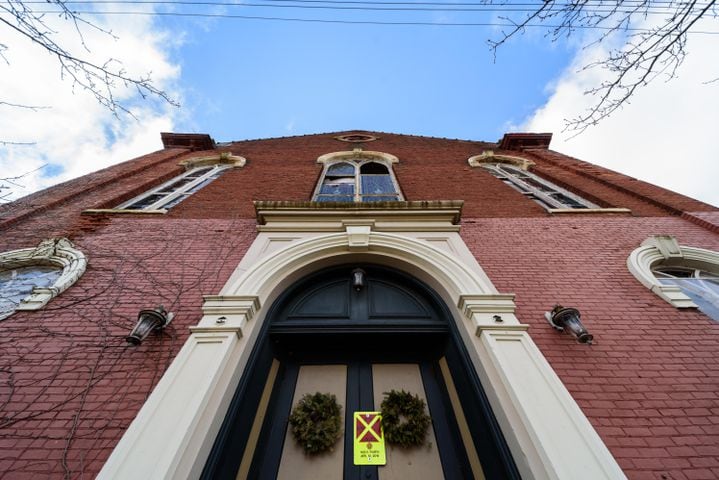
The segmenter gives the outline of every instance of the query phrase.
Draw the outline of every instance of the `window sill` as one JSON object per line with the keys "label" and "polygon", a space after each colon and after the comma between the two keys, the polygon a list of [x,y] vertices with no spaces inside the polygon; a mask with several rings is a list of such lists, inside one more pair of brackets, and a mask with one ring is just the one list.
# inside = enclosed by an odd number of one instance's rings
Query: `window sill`
{"label": "window sill", "polygon": [[627,208],[584,208],[586,209],[578,208],[563,208],[561,209],[546,209],[551,214],[631,214],[631,210]]}
{"label": "window sill", "polygon": [[82,215],[107,214],[160,214],[164,214],[169,211],[165,209],[151,210],[143,210],[121,209],[87,209],[82,211]]}

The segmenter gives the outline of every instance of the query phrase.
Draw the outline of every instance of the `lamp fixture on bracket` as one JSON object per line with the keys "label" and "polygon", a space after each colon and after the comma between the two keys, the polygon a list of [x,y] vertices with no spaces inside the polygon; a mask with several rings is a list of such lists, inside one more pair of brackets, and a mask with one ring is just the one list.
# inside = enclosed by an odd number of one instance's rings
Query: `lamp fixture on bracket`
{"label": "lamp fixture on bracket", "polygon": [[365,277],[366,273],[362,268],[357,268],[352,271],[352,285],[355,289],[358,293],[365,285]]}
{"label": "lamp fixture on bracket", "polygon": [[579,343],[592,344],[593,340],[593,335],[589,333],[582,323],[580,317],[580,312],[576,308],[566,307],[556,304],[551,312],[545,312],[545,318],[552,327],[559,331],[567,331],[576,337]]}
{"label": "lamp fixture on bracket", "polygon": [[138,315],[138,321],[130,334],[124,338],[127,342],[135,346],[140,345],[145,338],[149,335],[151,331],[162,329],[166,327],[171,322],[174,317],[174,313],[165,311],[164,306],[160,305],[154,309],[145,309],[140,311]]}

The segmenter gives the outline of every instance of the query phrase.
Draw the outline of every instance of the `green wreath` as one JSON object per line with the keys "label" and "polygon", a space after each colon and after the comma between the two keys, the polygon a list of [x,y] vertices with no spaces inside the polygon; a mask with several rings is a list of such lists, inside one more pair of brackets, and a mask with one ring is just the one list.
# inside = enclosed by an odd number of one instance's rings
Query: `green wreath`
{"label": "green wreath", "polygon": [[386,396],[381,405],[382,421],[386,442],[406,448],[423,445],[430,423],[430,417],[425,411],[425,402],[417,396],[408,392],[392,390],[384,395]]}
{"label": "green wreath", "polygon": [[342,434],[342,426],[341,407],[337,402],[336,395],[317,392],[313,394],[305,394],[291,412],[289,420],[293,437],[302,447],[307,454],[318,454],[331,449]]}

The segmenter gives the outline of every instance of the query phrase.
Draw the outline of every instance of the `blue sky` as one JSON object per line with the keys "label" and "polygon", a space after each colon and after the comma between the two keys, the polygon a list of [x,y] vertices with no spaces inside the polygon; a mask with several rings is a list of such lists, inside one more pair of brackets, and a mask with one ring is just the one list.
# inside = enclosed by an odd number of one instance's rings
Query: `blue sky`
{"label": "blue sky", "polygon": [[456,27],[337,25],[279,22],[244,21],[240,22],[213,22],[206,29],[185,27],[185,43],[178,49],[183,81],[192,86],[184,101],[194,114],[177,127],[211,133],[216,139],[227,140],[354,129],[364,129],[436,136],[493,140],[501,137],[508,123],[518,123],[546,101],[549,93],[545,87],[572,59],[571,49],[537,39],[521,38],[503,48],[495,63],[486,41],[493,33],[484,27]]}
{"label": "blue sky", "polygon": [[[0,108],[0,141],[27,142],[31,145],[0,145],[0,171],[6,176],[24,175],[11,194],[16,197],[161,148],[160,131],[209,133],[217,142],[357,129],[420,135],[494,141],[508,131],[554,132],[554,149],[719,205],[719,166],[714,139],[719,121],[719,83],[704,84],[719,76],[719,35],[691,35],[687,48],[690,53],[676,80],[654,82],[611,118],[573,139],[562,131],[565,118],[576,116],[593,102],[581,93],[607,77],[603,71],[581,71],[581,67],[609,52],[612,42],[580,48],[592,31],[553,43],[542,28],[531,28],[502,47],[495,61],[486,41],[501,35],[498,26],[402,26],[311,23],[145,15],[97,15],[86,18],[115,34],[114,38],[96,30],[85,30],[85,51],[71,25],[52,16],[56,38],[80,56],[101,63],[112,57],[135,77],[151,72],[154,82],[181,103],[180,109],[155,100],[142,100],[133,89],[118,85],[116,97],[130,106],[137,119],[113,116],[84,91],[61,76],[55,59],[28,42],[5,35],[7,63],[0,62],[0,100],[49,107],[36,111]],[[498,23],[497,13],[339,11],[335,10],[204,6],[203,12],[276,17],[442,23]],[[185,11],[192,7],[108,4],[96,9],[152,12]],[[719,30],[715,19],[699,26],[704,30]]]}

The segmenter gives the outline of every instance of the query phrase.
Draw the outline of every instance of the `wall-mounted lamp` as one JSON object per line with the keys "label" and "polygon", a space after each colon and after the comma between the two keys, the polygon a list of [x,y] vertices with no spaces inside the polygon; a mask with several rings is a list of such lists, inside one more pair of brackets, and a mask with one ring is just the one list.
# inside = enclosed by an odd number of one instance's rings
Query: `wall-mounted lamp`
{"label": "wall-mounted lamp", "polygon": [[141,310],[138,315],[138,321],[130,334],[125,337],[126,341],[131,344],[136,346],[141,344],[144,339],[148,336],[151,331],[164,328],[173,320],[174,314],[166,311],[164,307],[161,305],[153,309]]}
{"label": "wall-mounted lamp", "polygon": [[356,291],[360,291],[365,285],[365,277],[366,273],[362,268],[357,268],[352,271],[352,285]]}
{"label": "wall-mounted lamp", "polygon": [[560,305],[555,305],[551,312],[546,312],[545,317],[552,327],[559,331],[567,330],[576,337],[579,343],[591,344],[594,336],[590,334],[581,322],[579,310],[569,307],[564,307]]}

